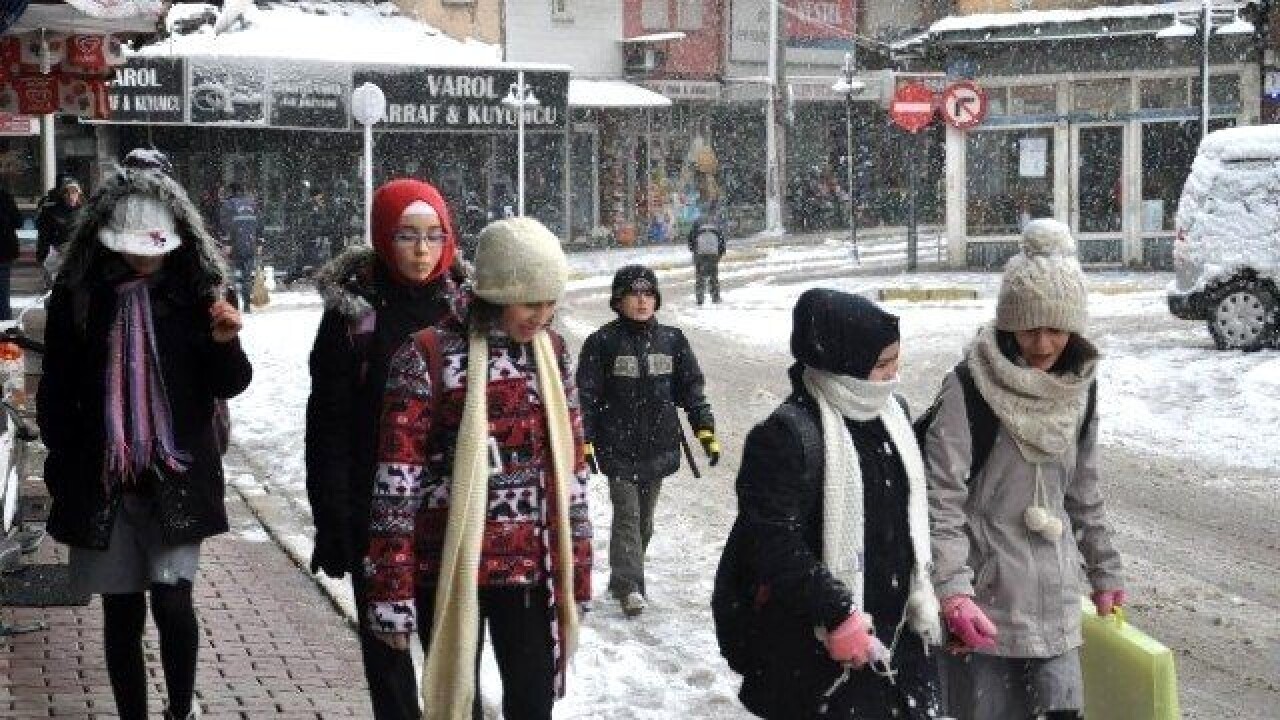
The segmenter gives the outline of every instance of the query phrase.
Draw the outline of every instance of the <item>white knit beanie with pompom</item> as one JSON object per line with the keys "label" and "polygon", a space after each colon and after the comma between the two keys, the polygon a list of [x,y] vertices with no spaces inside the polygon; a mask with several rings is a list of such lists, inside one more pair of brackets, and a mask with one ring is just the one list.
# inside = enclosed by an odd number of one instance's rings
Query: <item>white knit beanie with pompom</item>
{"label": "white knit beanie with pompom", "polygon": [[558,238],[536,219],[528,217],[517,217],[492,222],[480,231],[475,252],[473,290],[478,297],[498,305],[526,304],[557,301],[562,294],[568,278],[567,261]]}
{"label": "white knit beanie with pompom", "polygon": [[998,330],[1013,332],[1045,327],[1083,334],[1087,324],[1087,292],[1084,275],[1077,258],[1076,244],[1067,225],[1048,217],[1028,222],[1021,239],[1022,251],[1008,261],[1005,267],[996,310],[996,326]]}

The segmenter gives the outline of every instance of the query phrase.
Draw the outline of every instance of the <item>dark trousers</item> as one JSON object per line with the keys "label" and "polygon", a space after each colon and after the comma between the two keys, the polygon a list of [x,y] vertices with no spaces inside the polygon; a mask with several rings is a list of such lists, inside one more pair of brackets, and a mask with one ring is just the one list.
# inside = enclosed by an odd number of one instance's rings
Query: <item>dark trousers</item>
{"label": "dark trousers", "polygon": [[[410,653],[394,649],[377,638],[362,619],[358,633],[367,684],[373,707],[373,719],[378,720],[416,720],[420,719],[419,704],[419,690]],[[351,574],[355,605],[358,613],[363,614],[366,603],[367,584],[359,570]]]}
{"label": "dark trousers", "polygon": [[696,278],[695,283],[696,297],[698,304],[703,304],[708,285],[709,285],[712,302],[717,303],[721,302],[720,293],[720,284],[718,272],[720,257],[712,255],[695,255],[695,268]]}
{"label": "dark trousers", "polygon": [[644,575],[645,554],[653,532],[655,512],[662,483],[661,479],[650,480],[627,478],[610,478],[609,483],[613,514],[610,544],[610,571],[609,592],[620,600],[632,592],[646,594]]}
{"label": "dark trousers", "polygon": [[[475,661],[477,683],[472,713],[473,720],[483,718],[479,681],[481,654],[487,625],[503,686],[502,711],[504,720],[551,720],[554,701],[555,666],[550,628],[551,618],[547,590],[543,587],[488,587],[479,589],[480,630]],[[434,602],[434,590],[422,590],[416,600],[419,628],[419,637],[425,652],[429,651]],[[416,682],[411,672],[410,683],[417,692]]]}
{"label": "dark trousers", "polygon": [[234,267],[238,275],[239,292],[241,300],[241,311],[246,312],[252,312],[252,306],[250,302],[254,279],[255,261],[252,256],[234,259]]}
{"label": "dark trousers", "polygon": [[11,264],[0,264],[0,320],[11,320],[13,316],[11,304]]}

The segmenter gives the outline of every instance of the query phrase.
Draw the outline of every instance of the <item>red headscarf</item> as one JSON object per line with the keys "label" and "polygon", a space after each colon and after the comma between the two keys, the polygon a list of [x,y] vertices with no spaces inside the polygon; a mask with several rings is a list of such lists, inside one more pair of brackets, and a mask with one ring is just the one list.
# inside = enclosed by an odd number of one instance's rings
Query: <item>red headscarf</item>
{"label": "red headscarf", "polygon": [[443,275],[452,265],[456,252],[456,240],[448,208],[440,192],[431,184],[411,178],[399,178],[387,182],[376,190],[373,197],[372,216],[372,238],[374,249],[392,276],[399,282],[406,284],[416,284],[400,272],[395,261],[393,249],[393,237],[403,213],[414,201],[424,201],[436,211],[446,238],[436,265],[426,282],[431,282]]}

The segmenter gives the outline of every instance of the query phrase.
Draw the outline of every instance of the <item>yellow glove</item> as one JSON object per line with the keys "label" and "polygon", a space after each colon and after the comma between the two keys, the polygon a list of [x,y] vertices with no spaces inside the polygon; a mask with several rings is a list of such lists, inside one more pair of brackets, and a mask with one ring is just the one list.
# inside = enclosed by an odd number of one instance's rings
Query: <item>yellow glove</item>
{"label": "yellow glove", "polygon": [[584,458],[590,469],[593,474],[600,474],[600,472],[596,458],[593,443],[589,442],[584,442],[583,449]]}
{"label": "yellow glove", "polygon": [[709,459],[709,463],[712,467],[716,466],[719,460],[721,452],[719,444],[714,431],[707,429],[697,431],[696,436],[702,445]]}

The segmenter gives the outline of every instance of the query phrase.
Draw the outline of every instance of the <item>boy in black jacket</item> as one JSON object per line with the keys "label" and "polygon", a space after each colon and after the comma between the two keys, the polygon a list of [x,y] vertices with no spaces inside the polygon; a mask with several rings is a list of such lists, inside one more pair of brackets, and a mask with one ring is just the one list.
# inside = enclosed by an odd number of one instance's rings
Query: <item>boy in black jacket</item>
{"label": "boy in black jacket", "polygon": [[636,616],[645,610],[644,557],[652,533],[654,513],[663,478],[679,470],[681,428],[676,408],[682,406],[713,466],[721,456],[711,410],[703,391],[704,379],[687,339],[679,329],[658,323],[653,315],[662,304],[654,271],[638,264],[621,268],[614,277],[610,305],[620,316],[587,337],[580,354],[577,376],[588,455],[597,459],[600,471],[608,476],[614,513],[610,549],[610,593],[619,600],[627,616]]}

